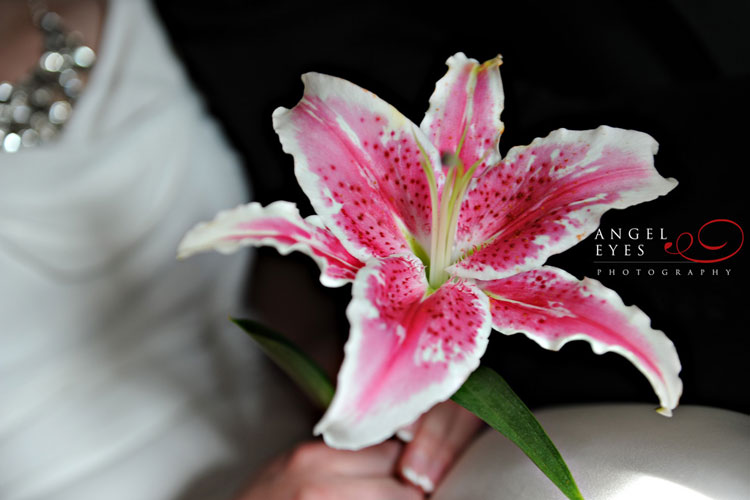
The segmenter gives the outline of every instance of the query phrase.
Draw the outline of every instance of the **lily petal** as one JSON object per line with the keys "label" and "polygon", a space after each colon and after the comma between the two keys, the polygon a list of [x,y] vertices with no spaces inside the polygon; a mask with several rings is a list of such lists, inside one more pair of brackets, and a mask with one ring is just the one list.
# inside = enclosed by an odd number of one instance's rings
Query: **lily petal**
{"label": "lily petal", "polygon": [[682,383],[678,376],[681,366],[673,343],[660,331],[651,328],[648,316],[635,306],[627,307],[616,293],[595,280],[586,278],[582,282],[559,268],[545,266],[509,278],[478,283],[489,296],[494,328],[507,335],[521,332],[547,349],[558,350],[567,342],[580,339],[588,341],[595,353],[615,352],[627,358],[647,377],[657,395],[661,405],[660,412],[668,416],[677,404],[682,391]]}
{"label": "lily petal", "polygon": [[467,169],[479,161],[476,173],[480,174],[486,166],[496,164],[501,160],[498,148],[500,137],[504,128],[500,117],[504,104],[504,94],[499,69],[502,59],[498,56],[480,65],[478,61],[468,58],[462,53],[458,53],[448,59],[446,63],[449,68],[445,76],[438,81],[434,92],[430,99],[430,106],[420,126],[440,152],[459,153],[459,157]]}
{"label": "lily petal", "polygon": [[284,255],[294,251],[300,251],[315,259],[321,270],[320,282],[327,287],[337,287],[353,281],[358,271],[364,264],[349,254],[341,244],[323,225],[317,215],[301,219],[295,204],[278,200],[264,208],[258,203],[251,203],[218,213],[213,221],[200,223],[188,232],[179,245],[178,258],[186,258],[197,253],[214,250],[227,254],[246,246],[272,246]]}
{"label": "lily petal", "polygon": [[539,266],[550,256],[572,247],[598,227],[601,215],[610,208],[623,208],[654,199],[672,190],[677,184],[676,180],[662,178],[653,166],[653,156],[659,147],[654,139],[645,133],[602,126],[595,130],[585,131],[557,130],[544,139],[536,139],[528,146],[512,148],[504,160],[477,178],[462,204],[457,231],[457,254],[468,256],[450,268],[449,272],[458,276],[482,279],[498,279]]}
{"label": "lily petal", "polygon": [[478,365],[487,345],[491,322],[487,297],[471,282],[448,282],[428,296],[423,264],[412,255],[407,254],[379,260],[372,260],[358,274],[353,286],[353,298],[346,312],[352,329],[345,350],[345,358],[338,377],[338,384],[332,404],[315,429],[316,434],[323,434],[326,443],[336,448],[357,449],[385,440],[399,429],[411,423],[435,404],[449,398],[463,383]]}
{"label": "lily petal", "polygon": [[415,125],[390,105],[372,93],[345,80],[317,73],[303,74],[305,89],[303,99],[292,109],[278,108],[273,115],[274,127],[280,138],[284,151],[294,156],[296,174],[302,188],[327,227],[338,237],[351,253],[363,261],[372,256],[381,257],[411,250],[409,236],[414,237],[425,249],[429,244],[432,212],[429,182],[423,167],[424,155],[429,159],[429,168],[437,185],[442,184],[443,175],[439,168],[439,156],[429,141]]}

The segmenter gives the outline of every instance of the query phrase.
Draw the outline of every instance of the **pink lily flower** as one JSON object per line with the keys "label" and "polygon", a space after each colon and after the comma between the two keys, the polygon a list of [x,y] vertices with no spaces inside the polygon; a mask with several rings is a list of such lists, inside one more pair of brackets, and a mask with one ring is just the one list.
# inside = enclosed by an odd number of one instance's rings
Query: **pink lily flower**
{"label": "pink lily flower", "polygon": [[293,109],[277,108],[272,120],[285,152],[294,156],[296,176],[318,215],[302,219],[293,203],[278,201],[264,208],[255,202],[219,214],[213,222],[199,224],[185,236],[178,253],[182,257],[211,249],[229,253],[243,246],[271,245],[284,254],[297,250],[312,256],[321,268],[321,283],[332,287],[354,283],[347,315],[351,327],[334,399],[315,430],[332,447],[356,449],[383,441],[455,392],[478,365],[492,328],[506,335],[521,332],[545,348],[555,350],[571,340],[587,340],[596,354],[611,351],[624,355],[647,377],[658,397],[662,414],[669,415],[681,396],[680,363],[672,342],[660,331],[650,328],[650,319],[636,306],[625,306],[619,296],[593,279],[579,280],[560,269],[543,265],[548,257],[570,248],[595,230],[604,211],[650,201],[672,190],[678,182],[659,176],[652,163],[658,145],[647,133],[604,127],[588,131],[558,130],[525,146],[512,148],[503,160],[498,149],[504,96],[499,72],[500,56],[482,64],[459,53],[448,59],[448,72],[438,83],[420,127],[372,93],[342,79],[315,73],[303,75],[304,96]]}

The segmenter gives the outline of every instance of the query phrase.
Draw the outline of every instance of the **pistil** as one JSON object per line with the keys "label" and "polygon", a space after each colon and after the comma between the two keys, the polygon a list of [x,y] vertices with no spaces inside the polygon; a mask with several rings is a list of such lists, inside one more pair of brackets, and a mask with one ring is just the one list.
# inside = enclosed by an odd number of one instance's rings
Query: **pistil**
{"label": "pistil", "polygon": [[432,213],[431,238],[429,256],[428,283],[433,290],[437,289],[451,277],[446,270],[453,261],[453,249],[460,209],[474,172],[483,159],[479,160],[466,170],[457,153],[444,153],[441,159],[442,165],[448,167],[448,172],[443,186],[442,193],[438,193],[436,181],[433,168],[426,152],[417,141],[423,157],[422,166],[427,177],[430,190]]}
{"label": "pistil", "polygon": [[467,172],[457,154],[443,154],[442,164],[448,167],[448,172],[438,205],[436,192],[433,196],[433,222],[437,219],[437,223],[433,223],[431,239],[430,266],[428,280],[431,287],[436,289],[450,278],[446,270],[453,261],[453,249],[458,220],[462,203],[473,174],[479,162],[475,163]]}

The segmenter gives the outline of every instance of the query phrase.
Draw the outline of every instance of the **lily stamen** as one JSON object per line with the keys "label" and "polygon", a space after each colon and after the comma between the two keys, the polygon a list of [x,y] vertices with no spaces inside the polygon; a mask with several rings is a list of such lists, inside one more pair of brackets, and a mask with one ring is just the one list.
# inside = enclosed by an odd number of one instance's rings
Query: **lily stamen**
{"label": "lily stamen", "polygon": [[439,201],[439,206],[433,201],[438,199],[437,193],[432,194],[433,206],[433,223],[431,237],[430,267],[428,280],[431,287],[435,289],[448,280],[449,275],[445,269],[453,262],[453,249],[459,213],[467,189],[476,167],[476,163],[466,172],[463,162],[456,153],[443,153],[441,160],[443,166],[448,168],[445,183]]}

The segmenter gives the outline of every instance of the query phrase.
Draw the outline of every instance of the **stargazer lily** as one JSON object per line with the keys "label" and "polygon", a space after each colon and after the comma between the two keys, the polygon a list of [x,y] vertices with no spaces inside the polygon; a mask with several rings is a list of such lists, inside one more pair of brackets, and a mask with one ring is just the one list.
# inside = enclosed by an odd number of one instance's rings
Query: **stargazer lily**
{"label": "stargazer lily", "polygon": [[659,176],[652,163],[658,144],[646,133],[607,127],[586,131],[558,130],[525,146],[512,148],[503,160],[498,149],[504,96],[499,72],[500,56],[482,64],[459,53],[448,59],[448,73],[438,82],[427,112],[419,128],[378,96],[345,80],[316,73],[304,74],[304,98],[292,109],[278,108],[272,120],[285,152],[294,156],[296,177],[318,215],[301,218],[294,204],[278,201],[264,208],[255,202],[219,214],[214,221],[198,225],[185,236],[178,253],[183,257],[210,249],[231,253],[242,246],[271,245],[284,254],[298,249],[314,258],[321,268],[321,283],[333,287],[353,282],[352,299],[346,313],[351,326],[334,400],[315,429],[331,447],[356,449],[382,441],[455,392],[478,365],[492,328],[506,334],[521,332],[546,348],[556,350],[570,340],[587,340],[596,354],[611,351],[624,355],[647,377],[658,397],[662,413],[669,415],[681,396],[680,365],[674,346],[662,332],[651,328],[648,316],[593,279],[579,280],[561,269],[543,265],[548,257],[570,248],[595,230],[604,211],[650,201],[676,187],[677,181]]}

